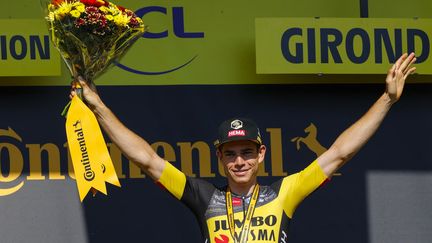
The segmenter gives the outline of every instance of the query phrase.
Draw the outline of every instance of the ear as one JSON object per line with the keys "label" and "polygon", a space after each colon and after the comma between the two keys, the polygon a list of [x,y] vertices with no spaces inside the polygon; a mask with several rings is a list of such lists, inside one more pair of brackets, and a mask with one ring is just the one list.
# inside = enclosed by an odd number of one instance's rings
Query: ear
{"label": "ear", "polygon": [[261,163],[264,161],[266,150],[266,146],[264,145],[260,145],[260,146],[258,150],[258,162]]}
{"label": "ear", "polygon": [[217,148],[216,151],[216,155],[219,160],[221,160],[222,154],[219,148]]}

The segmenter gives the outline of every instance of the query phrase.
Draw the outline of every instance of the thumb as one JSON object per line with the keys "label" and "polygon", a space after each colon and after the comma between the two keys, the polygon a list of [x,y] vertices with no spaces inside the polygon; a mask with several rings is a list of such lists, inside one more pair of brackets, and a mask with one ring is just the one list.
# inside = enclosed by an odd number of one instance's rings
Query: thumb
{"label": "thumb", "polygon": [[83,89],[90,90],[95,93],[97,93],[97,89],[95,84],[93,84],[95,83],[87,80],[85,80],[80,76],[79,75],[78,80],[80,84],[83,88]]}
{"label": "thumb", "polygon": [[78,83],[82,86],[80,87],[87,88],[88,88],[87,82],[80,76],[79,75],[77,79]]}

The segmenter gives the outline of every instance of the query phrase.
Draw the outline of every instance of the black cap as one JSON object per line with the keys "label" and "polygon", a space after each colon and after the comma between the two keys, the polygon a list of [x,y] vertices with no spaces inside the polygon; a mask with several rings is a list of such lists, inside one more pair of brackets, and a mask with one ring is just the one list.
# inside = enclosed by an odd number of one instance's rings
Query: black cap
{"label": "black cap", "polygon": [[261,145],[262,141],[260,133],[258,127],[255,122],[249,119],[243,118],[233,118],[223,122],[219,127],[218,132],[218,139],[214,143],[215,146],[218,147],[222,144],[232,141],[249,140]]}

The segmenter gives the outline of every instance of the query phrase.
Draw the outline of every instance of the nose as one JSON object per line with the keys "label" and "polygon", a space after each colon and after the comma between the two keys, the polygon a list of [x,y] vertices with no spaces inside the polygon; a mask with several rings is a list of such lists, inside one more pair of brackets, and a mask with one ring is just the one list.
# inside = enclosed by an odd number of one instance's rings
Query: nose
{"label": "nose", "polygon": [[235,165],[239,167],[243,166],[245,161],[241,155],[237,155],[235,159]]}

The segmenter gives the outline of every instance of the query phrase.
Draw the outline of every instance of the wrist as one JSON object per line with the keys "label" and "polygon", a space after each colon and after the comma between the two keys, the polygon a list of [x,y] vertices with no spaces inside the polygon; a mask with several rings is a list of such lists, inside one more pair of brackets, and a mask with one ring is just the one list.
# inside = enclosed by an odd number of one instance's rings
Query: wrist
{"label": "wrist", "polygon": [[384,93],[380,98],[384,103],[385,104],[390,107],[395,103],[396,103],[397,100],[396,100],[389,95],[389,93],[385,92]]}
{"label": "wrist", "polygon": [[92,110],[97,116],[101,116],[107,108],[105,104],[103,103],[101,99],[97,99],[97,101],[92,104],[91,107]]}

